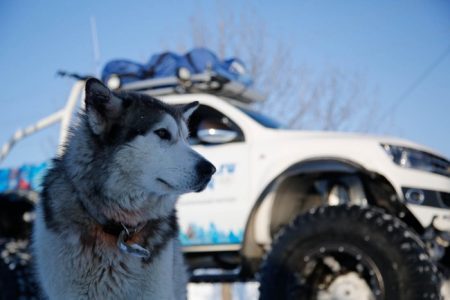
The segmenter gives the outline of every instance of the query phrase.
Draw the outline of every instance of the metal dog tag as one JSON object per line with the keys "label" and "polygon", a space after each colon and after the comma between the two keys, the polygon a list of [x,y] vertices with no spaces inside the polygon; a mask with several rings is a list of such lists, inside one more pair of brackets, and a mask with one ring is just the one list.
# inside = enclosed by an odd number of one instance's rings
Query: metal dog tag
{"label": "metal dog tag", "polygon": [[119,249],[124,252],[132,255],[137,257],[144,258],[146,259],[150,257],[150,251],[139,245],[135,243],[129,244],[126,243],[126,239],[130,236],[128,230],[124,229],[119,235],[117,244]]}

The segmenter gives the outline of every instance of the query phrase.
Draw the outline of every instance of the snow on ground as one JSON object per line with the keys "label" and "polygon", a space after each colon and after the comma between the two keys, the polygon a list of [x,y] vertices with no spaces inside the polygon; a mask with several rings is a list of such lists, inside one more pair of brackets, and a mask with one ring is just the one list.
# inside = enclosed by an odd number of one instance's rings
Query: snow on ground
{"label": "snow on ground", "polygon": [[[218,300],[224,298],[223,295],[227,293],[226,289],[223,284],[196,283],[192,283],[188,285],[188,300]],[[230,285],[231,289],[231,299],[236,300],[249,300],[258,299],[259,294],[258,289],[259,284],[255,282],[251,282],[247,283],[234,283]]]}
{"label": "snow on ground", "polygon": [[441,294],[443,298],[443,300],[450,300],[450,279],[449,281],[448,279],[444,281],[441,287]]}

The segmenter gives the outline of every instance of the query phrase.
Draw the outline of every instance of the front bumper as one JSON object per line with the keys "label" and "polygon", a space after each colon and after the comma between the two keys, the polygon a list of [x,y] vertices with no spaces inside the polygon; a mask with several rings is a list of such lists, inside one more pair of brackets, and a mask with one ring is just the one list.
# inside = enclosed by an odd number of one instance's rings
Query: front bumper
{"label": "front bumper", "polygon": [[403,194],[406,204],[414,204],[446,209],[450,209],[450,193],[432,190],[418,188],[412,187],[403,187],[402,190]]}
{"label": "front bumper", "polygon": [[424,227],[431,225],[432,221],[435,228],[442,231],[450,231],[450,193],[431,190],[408,187],[404,187],[402,190],[405,203],[409,209]]}
{"label": "front bumper", "polygon": [[397,166],[391,168],[387,174],[389,174],[388,179],[396,190],[400,198],[424,228],[431,225],[435,216],[434,226],[441,231],[450,231],[450,177],[429,172],[414,169],[402,168]]}

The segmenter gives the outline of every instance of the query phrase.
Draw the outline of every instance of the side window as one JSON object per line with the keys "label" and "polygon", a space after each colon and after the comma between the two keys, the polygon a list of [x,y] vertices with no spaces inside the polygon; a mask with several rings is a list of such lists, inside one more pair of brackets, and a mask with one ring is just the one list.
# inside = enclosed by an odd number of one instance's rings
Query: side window
{"label": "side window", "polygon": [[191,116],[189,120],[190,142],[191,145],[200,145],[221,144],[235,142],[240,142],[244,141],[244,135],[242,131],[233,121],[223,114],[215,109],[201,104]]}

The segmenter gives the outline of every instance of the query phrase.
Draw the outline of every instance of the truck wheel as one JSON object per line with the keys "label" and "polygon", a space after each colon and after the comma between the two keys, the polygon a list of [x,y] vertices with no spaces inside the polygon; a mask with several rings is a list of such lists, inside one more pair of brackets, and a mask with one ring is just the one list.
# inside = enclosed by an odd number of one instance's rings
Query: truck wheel
{"label": "truck wheel", "polygon": [[379,210],[354,206],[332,206],[318,208],[298,217],[289,225],[282,229],[274,240],[272,249],[264,261],[260,273],[260,299],[318,299],[323,300],[340,299],[388,299],[404,300],[425,299],[439,299],[439,279],[436,268],[426,252],[420,239],[400,220]]}
{"label": "truck wheel", "polygon": [[15,299],[38,299],[38,286],[35,280],[34,273],[32,269],[31,254],[30,248],[28,240],[5,239],[0,238],[0,300]]}

